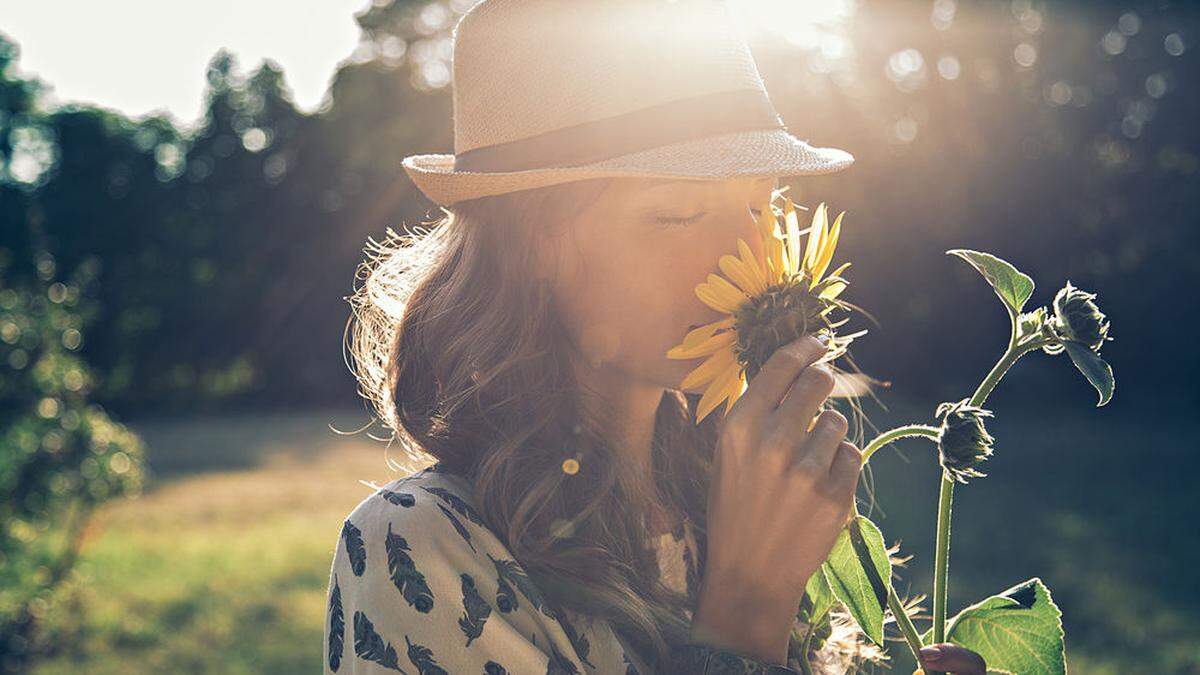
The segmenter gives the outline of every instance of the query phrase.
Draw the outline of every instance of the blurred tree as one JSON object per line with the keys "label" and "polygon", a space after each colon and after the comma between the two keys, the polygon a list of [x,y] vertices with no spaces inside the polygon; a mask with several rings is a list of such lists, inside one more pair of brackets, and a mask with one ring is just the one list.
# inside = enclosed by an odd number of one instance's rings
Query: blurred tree
{"label": "blurred tree", "polygon": [[[834,3],[820,13],[783,0],[733,1],[763,14],[747,34],[772,98],[796,135],[850,150],[859,160],[847,173],[788,179],[801,202],[824,200],[848,212],[843,252],[855,263],[853,297],[883,324],[855,350],[867,371],[897,383],[897,394],[946,396],[968,383],[999,346],[986,343],[1005,318],[980,299],[971,272],[942,254],[952,247],[994,250],[1034,276],[1046,294],[1067,280],[1097,293],[1113,321],[1115,342],[1106,349],[1115,365],[1137,362],[1139,373],[1122,378],[1122,390],[1194,397],[1189,377],[1200,365],[1185,330],[1166,333],[1139,317],[1152,313],[1191,328],[1196,320],[1163,299],[1200,279],[1196,228],[1185,226],[1200,197],[1194,186],[1200,161],[1200,96],[1187,78],[1200,52],[1190,45],[1198,10],[1171,2],[1011,2]],[[327,97],[312,115],[296,110],[280,68],[269,60],[244,77],[233,54],[220,50],[209,63],[204,119],[186,134],[159,117],[133,122],[111,111],[71,105],[48,113],[37,106],[39,84],[0,70],[0,150],[7,159],[0,183],[0,244],[20,253],[21,230],[40,226],[66,269],[90,254],[100,259],[99,312],[85,356],[97,371],[96,399],[118,411],[353,402],[355,386],[337,355],[348,310],[344,301],[368,236],[439,215],[404,175],[399,161],[407,154],[448,151],[452,144],[451,29],[474,0],[379,0],[357,14],[361,43],[332,76]],[[1074,385],[1038,360],[1015,376],[1052,388]],[[943,373],[931,372],[924,361],[895,354],[938,354]],[[828,23],[806,23],[806,12],[836,16]],[[2,41],[6,64],[16,60],[16,45]]]}
{"label": "blurred tree", "polygon": [[138,494],[143,480],[143,448],[137,436],[111,419],[100,407],[88,402],[92,375],[76,352],[84,340],[85,325],[94,314],[95,303],[87,298],[95,273],[95,264],[80,265],[69,279],[58,281],[55,259],[44,250],[26,265],[17,265],[6,250],[0,250],[0,673],[25,672],[32,661],[54,649],[53,641],[39,633],[39,621],[62,596],[60,589],[69,582],[80,550],[84,528],[96,506],[108,500]]}

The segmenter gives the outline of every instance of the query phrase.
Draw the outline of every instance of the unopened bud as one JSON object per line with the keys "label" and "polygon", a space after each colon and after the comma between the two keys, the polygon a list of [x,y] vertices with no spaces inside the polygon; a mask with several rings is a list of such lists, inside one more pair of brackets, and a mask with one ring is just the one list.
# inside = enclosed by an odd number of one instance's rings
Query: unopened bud
{"label": "unopened bud", "polygon": [[975,468],[978,463],[987,459],[992,453],[993,438],[984,427],[984,418],[992,416],[992,412],[969,404],[968,398],[957,402],[942,402],[936,409],[935,416],[940,424],[938,439],[939,460],[944,469],[958,482],[966,483],[968,478],[986,476]]}

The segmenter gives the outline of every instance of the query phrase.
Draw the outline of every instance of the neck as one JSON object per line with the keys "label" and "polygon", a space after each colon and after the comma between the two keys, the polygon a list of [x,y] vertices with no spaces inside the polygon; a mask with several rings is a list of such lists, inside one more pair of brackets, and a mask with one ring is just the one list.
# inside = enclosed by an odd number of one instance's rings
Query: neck
{"label": "neck", "polygon": [[587,395],[585,399],[586,413],[600,420],[610,432],[609,439],[614,445],[619,458],[630,469],[636,483],[634,489],[641,491],[651,508],[645,515],[649,535],[656,536],[672,529],[672,522],[652,480],[654,427],[657,410],[665,390],[661,386],[634,380],[617,370],[605,365],[594,367],[585,363],[577,365],[577,378]]}

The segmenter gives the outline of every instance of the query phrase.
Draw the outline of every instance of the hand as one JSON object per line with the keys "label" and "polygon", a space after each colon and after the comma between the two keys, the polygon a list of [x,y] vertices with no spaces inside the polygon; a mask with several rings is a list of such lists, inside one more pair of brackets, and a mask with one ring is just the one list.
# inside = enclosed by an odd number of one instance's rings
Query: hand
{"label": "hand", "polygon": [[[938,643],[924,647],[920,651],[922,670],[915,671],[913,675],[923,675],[938,672],[954,675],[986,675],[987,668],[985,660],[976,652],[951,643]],[[941,654],[936,658],[931,658],[935,646]]]}
{"label": "hand", "polygon": [[836,410],[825,410],[813,421],[834,387],[833,373],[824,365],[813,365],[828,349],[815,338],[807,335],[775,351],[726,416],[715,451],[707,517],[708,553],[691,638],[776,663],[786,663],[788,638],[808,579],[822,564],[853,511],[853,499],[862,465],[861,451],[844,439],[848,425],[846,418]]}

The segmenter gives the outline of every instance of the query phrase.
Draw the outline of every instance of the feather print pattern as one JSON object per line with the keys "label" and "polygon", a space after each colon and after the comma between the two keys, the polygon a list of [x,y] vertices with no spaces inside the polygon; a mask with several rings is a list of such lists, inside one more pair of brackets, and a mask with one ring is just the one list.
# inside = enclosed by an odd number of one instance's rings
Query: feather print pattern
{"label": "feather print pattern", "polygon": [[375,662],[385,667],[405,673],[399,665],[397,652],[391,644],[385,641],[376,631],[373,624],[362,611],[356,611],[354,617],[355,651],[356,655],[363,659]]}
{"label": "feather print pattern", "polygon": [[378,494],[389,502],[395,505],[405,507],[412,507],[415,503],[415,498],[411,493],[398,492],[385,489],[380,489]]}
{"label": "feather print pattern", "polygon": [[441,504],[436,504],[442,512],[451,522],[453,526],[458,533],[466,542],[473,552],[477,552],[471,541],[471,534],[457,517],[451,511]]}
{"label": "feather print pattern", "polygon": [[[639,654],[627,652],[605,620],[560,610],[486,523],[485,514],[471,501],[472,489],[466,478],[434,466],[374,488],[342,522],[330,571],[322,661],[323,675],[360,675],[390,672],[405,675],[500,675],[518,674],[577,675],[638,675],[647,671]],[[677,545],[659,547],[660,565],[681,582],[685,575],[694,591],[704,564],[703,539],[689,550]],[[741,670],[726,655],[711,659],[739,673],[762,672],[763,663],[747,659]]]}
{"label": "feather print pattern", "polygon": [[366,552],[361,531],[347,519],[343,523],[342,535],[353,573],[357,576],[362,576],[366,567]]}
{"label": "feather print pattern", "polygon": [[472,641],[481,635],[486,621],[491,612],[491,608],[479,593],[476,587],[475,581],[468,573],[461,573],[464,613],[458,620],[458,624],[467,638],[466,646],[469,647]]}
{"label": "feather print pattern", "polygon": [[440,487],[428,487],[422,486],[421,489],[437,496],[444,501],[460,514],[476,525],[483,526],[485,525],[481,516],[464,499],[444,488]]}
{"label": "feather print pattern", "polygon": [[574,664],[560,652],[551,643],[551,656],[547,665],[547,675],[579,675],[579,671]]}
{"label": "feather print pattern", "polygon": [[512,587],[506,580],[503,574],[497,568],[497,582],[498,586],[496,602],[498,607],[502,613],[508,613],[517,611],[520,606],[515,590]]}
{"label": "feather print pattern", "polygon": [[411,642],[406,634],[405,639],[408,646],[407,651],[408,658],[412,664],[418,668],[419,675],[449,675],[449,673],[438,665],[433,655],[432,650],[425,646]]}
{"label": "feather print pattern", "polygon": [[401,536],[392,532],[392,525],[389,521],[385,545],[387,553],[389,575],[396,588],[400,590],[406,602],[422,613],[429,613],[434,605],[434,596],[422,573],[417,570],[413,561],[407,553],[410,549],[405,539]]}
{"label": "feather print pattern", "polygon": [[550,608],[537,588],[530,580],[525,572],[515,560],[497,559],[488,554],[496,569],[498,576],[507,583],[517,587],[532,605],[548,617],[554,619],[558,618],[554,610]]}
{"label": "feather print pattern", "polygon": [[596,666],[587,659],[590,648],[587,638],[581,633],[577,632],[573,624],[569,621],[564,613],[558,613],[558,619],[581,661],[594,669]]}
{"label": "feather print pattern", "polygon": [[341,593],[336,574],[335,573],[332,592],[329,601],[329,629],[327,645],[327,661],[331,671],[338,672],[344,652],[345,627]]}

